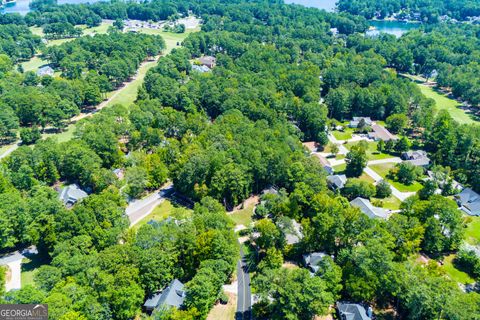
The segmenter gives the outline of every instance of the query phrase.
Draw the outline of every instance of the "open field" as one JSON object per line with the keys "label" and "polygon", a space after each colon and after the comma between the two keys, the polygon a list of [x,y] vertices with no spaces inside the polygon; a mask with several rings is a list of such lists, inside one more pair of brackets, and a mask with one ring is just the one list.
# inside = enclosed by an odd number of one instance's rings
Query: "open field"
{"label": "open field", "polygon": [[393,163],[386,163],[382,164],[377,164],[369,166],[369,167],[381,176],[393,186],[401,192],[415,192],[419,191],[422,187],[422,186],[419,182],[415,181],[414,183],[410,185],[406,185],[394,180],[386,178],[388,177],[389,171],[396,165]]}
{"label": "open field", "polygon": [[166,54],[170,53],[172,49],[177,48],[181,46],[181,43],[190,33],[195,32],[200,30],[198,29],[187,29],[185,33],[177,33],[165,32],[159,29],[142,28],[137,31],[140,33],[148,34],[153,35],[160,35],[164,39],[166,43],[166,48],[167,46],[165,53]]}
{"label": "open field", "polygon": [[446,110],[455,120],[461,124],[465,124],[480,123],[474,119],[474,118],[459,107],[460,103],[455,100],[449,98],[444,94],[439,92],[433,88],[422,84],[418,84],[421,91],[426,97],[434,99],[438,110]]}
{"label": "open field", "polygon": [[[377,144],[379,143],[375,142],[371,141],[372,142],[367,142],[368,146],[368,147],[366,151],[368,160],[370,161],[372,160],[376,160],[392,158],[392,155],[380,152],[377,149]],[[344,145],[346,148],[350,150],[352,146],[353,146],[359,143],[360,142],[354,142],[352,143],[348,143]]]}

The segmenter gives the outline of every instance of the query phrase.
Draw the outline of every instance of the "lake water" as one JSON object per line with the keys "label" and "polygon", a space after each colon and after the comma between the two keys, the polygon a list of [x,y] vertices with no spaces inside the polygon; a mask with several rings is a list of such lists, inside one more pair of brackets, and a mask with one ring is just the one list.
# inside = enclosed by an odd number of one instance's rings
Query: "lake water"
{"label": "lake water", "polygon": [[285,3],[290,4],[294,3],[295,4],[299,4],[308,7],[313,7],[331,12],[333,12],[336,6],[336,1],[338,0],[284,0]]}
{"label": "lake water", "polygon": [[366,32],[366,35],[373,36],[377,35],[381,33],[386,33],[394,35],[397,37],[399,37],[410,30],[417,29],[422,25],[418,23],[409,23],[394,21],[370,21],[370,25],[376,29],[370,30]]}
{"label": "lake water", "polygon": [[[16,1],[18,2],[9,4],[0,9],[0,12],[5,13],[19,13],[22,15],[24,15],[30,11],[29,6],[29,2],[30,4],[31,0],[18,0]],[[101,1],[99,0],[58,0],[58,3],[61,4],[69,3],[73,4],[86,3],[90,2],[91,3]]]}

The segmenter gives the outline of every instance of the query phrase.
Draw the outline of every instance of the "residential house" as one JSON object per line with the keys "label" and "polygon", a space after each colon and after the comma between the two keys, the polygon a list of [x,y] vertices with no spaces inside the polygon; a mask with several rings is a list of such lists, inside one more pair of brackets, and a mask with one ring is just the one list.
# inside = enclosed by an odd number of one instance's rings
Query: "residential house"
{"label": "residential house", "polygon": [[372,124],[371,129],[372,127],[373,132],[368,133],[369,138],[370,138],[376,141],[382,140],[385,141],[394,140],[398,140],[398,137],[389,132],[386,128],[380,125],[376,124]]}
{"label": "residential house", "polygon": [[431,180],[437,182],[439,187],[443,189],[444,188],[446,184],[451,183],[453,189],[457,190],[459,192],[463,190],[463,186],[461,184],[454,180],[449,178],[444,175],[436,175],[433,171],[429,170],[427,171],[427,175],[428,177],[424,179],[427,180]]}
{"label": "residential house", "polygon": [[55,72],[54,69],[49,66],[44,66],[40,68],[36,71],[37,76],[43,77],[44,76],[53,76]]}
{"label": "residential house", "polygon": [[180,308],[184,301],[186,295],[184,289],[184,284],[175,278],[170,284],[170,285],[160,292],[147,299],[143,306],[146,312],[152,313],[151,312],[156,309],[166,309],[174,307],[175,308]]}
{"label": "residential house", "polygon": [[320,262],[329,254],[327,254],[323,252],[313,252],[315,253],[311,253],[302,255],[304,265],[311,270],[312,273],[316,273],[319,269],[319,266]]}
{"label": "residential house", "polygon": [[385,209],[373,206],[369,200],[359,197],[358,197],[353,200],[349,203],[354,207],[359,208],[362,212],[368,216],[373,219],[374,218],[387,219],[389,216],[389,214]]}
{"label": "residential house", "polygon": [[340,320],[372,320],[372,310],[370,306],[367,311],[363,306],[359,304],[349,303],[337,302],[337,308]]}
{"label": "residential house", "polygon": [[338,190],[342,189],[345,185],[347,181],[347,179],[346,175],[330,175],[328,176],[327,177],[327,182],[329,187],[333,190]]}
{"label": "residential house", "polygon": [[67,207],[70,207],[82,199],[87,197],[88,195],[86,192],[81,189],[78,185],[74,184],[73,184],[63,188],[61,192],[59,197]]}
{"label": "residential house", "polygon": [[211,69],[215,67],[216,63],[216,58],[212,56],[203,56],[198,59],[198,60],[201,65],[206,66]]}
{"label": "residential house", "polygon": [[332,175],[334,174],[334,170],[332,166],[330,164],[328,160],[324,157],[317,153],[313,154],[318,158],[325,171],[328,173],[326,174]]}
{"label": "residential house", "polygon": [[300,241],[303,237],[302,229],[300,223],[299,223],[293,219],[288,218],[284,218],[284,220],[280,221],[278,224],[279,229],[281,230],[285,238],[287,244],[290,245],[294,245],[300,242]]}
{"label": "residential house", "polygon": [[467,214],[473,216],[480,216],[480,195],[474,191],[470,188],[465,188],[462,192],[455,196],[456,198],[457,204],[461,207],[459,208]]}
{"label": "residential house", "polygon": [[401,158],[407,162],[409,162],[415,166],[428,167],[430,163],[430,159],[429,159],[426,151],[422,150],[410,150],[410,151],[402,153]]}
{"label": "residential house", "polygon": [[371,126],[373,122],[370,117],[353,117],[353,119],[354,120],[350,121],[349,126],[351,128],[358,128],[358,126],[362,120],[367,126]]}
{"label": "residential house", "polygon": [[200,73],[205,73],[211,71],[211,70],[208,66],[204,65],[200,65],[194,64],[192,66],[192,70],[195,71],[199,72]]}

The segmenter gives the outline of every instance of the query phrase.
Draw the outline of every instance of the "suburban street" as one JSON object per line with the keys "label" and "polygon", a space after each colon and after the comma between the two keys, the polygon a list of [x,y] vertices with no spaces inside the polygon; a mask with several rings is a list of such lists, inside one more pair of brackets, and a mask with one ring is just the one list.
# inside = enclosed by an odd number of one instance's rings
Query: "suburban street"
{"label": "suburban street", "polygon": [[153,210],[156,207],[164,201],[166,196],[173,192],[173,184],[169,182],[169,184],[145,197],[141,199],[137,199],[130,202],[127,207],[125,211],[130,221],[130,228],[136,224],[141,220],[150,214]]}
{"label": "suburban street", "polygon": [[243,249],[240,245],[240,258],[237,264],[238,291],[236,319],[239,320],[247,320],[251,319],[251,303],[252,301],[250,283],[250,277],[248,271],[248,266],[244,254]]}

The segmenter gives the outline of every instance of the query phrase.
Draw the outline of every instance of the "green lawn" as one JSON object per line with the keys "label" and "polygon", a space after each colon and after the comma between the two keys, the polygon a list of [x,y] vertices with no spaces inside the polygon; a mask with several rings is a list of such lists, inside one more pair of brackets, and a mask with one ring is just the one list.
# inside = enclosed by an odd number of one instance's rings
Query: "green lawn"
{"label": "green lawn", "polygon": [[170,53],[172,49],[180,47],[181,43],[190,33],[195,32],[200,30],[198,29],[189,29],[184,33],[179,34],[177,33],[165,32],[161,30],[157,29],[143,28],[138,30],[141,33],[153,35],[160,35],[165,40],[166,44],[166,54]]}
{"label": "green lawn", "polygon": [[252,217],[253,213],[254,205],[251,205],[230,215],[230,218],[234,221],[236,225],[243,225],[247,227],[252,223]]}
{"label": "green lawn", "polygon": [[21,283],[22,287],[26,286],[27,285],[35,285],[34,278],[34,276],[40,266],[41,266],[48,263],[47,259],[42,258],[37,255],[35,255],[28,258],[23,259],[21,269]]}
{"label": "green lawn", "polygon": [[344,127],[344,131],[332,131],[332,135],[338,140],[347,140],[352,138],[352,134],[354,131],[354,129],[352,128]]}
{"label": "green lawn", "polygon": [[335,172],[335,174],[340,174],[344,172],[346,168],[346,163],[345,163],[338,165],[333,167],[333,168]]}
{"label": "green lawn", "polygon": [[414,183],[410,185],[406,185],[399,182],[387,178],[387,176],[389,172],[395,165],[394,163],[387,163],[383,164],[379,164],[368,166],[386,180],[393,186],[401,192],[415,192],[419,191],[422,187],[422,186],[419,182],[415,181]]}
{"label": "green lawn", "polygon": [[465,231],[465,238],[467,242],[473,245],[477,245],[480,244],[480,217],[477,217],[469,216],[465,219],[468,221],[466,230]]}
{"label": "green lawn", "polygon": [[53,137],[57,139],[57,141],[61,143],[62,142],[68,141],[72,139],[75,129],[75,125],[73,124],[71,125],[70,125],[66,128],[60,133],[48,133],[42,134],[42,138],[45,139],[49,137]]}
{"label": "green lawn", "polygon": [[444,263],[442,267],[442,268],[450,278],[454,281],[465,284],[470,284],[475,282],[475,280],[468,275],[468,274],[464,272],[459,270],[454,266],[453,261],[455,257],[455,254],[452,254],[444,258]]}
{"label": "green lawn", "polygon": [[[377,142],[367,142],[368,146],[367,151],[367,157],[369,161],[374,160],[386,159],[394,157],[392,155],[384,153],[377,151]],[[361,142],[355,142],[353,143],[348,143],[344,145],[346,148],[350,150],[352,146],[357,144]]]}
{"label": "green lawn", "polygon": [[358,178],[361,180],[365,181],[369,183],[375,183],[375,180],[371,177],[368,175],[364,173]]}
{"label": "green lawn", "polygon": [[150,221],[153,220],[160,221],[165,219],[172,214],[175,208],[175,207],[169,200],[165,200],[158,206],[147,216],[138,222],[133,228],[133,229],[137,230],[142,226],[146,224]]}
{"label": "green lawn", "polygon": [[435,90],[434,88],[420,84],[418,84],[421,91],[426,97],[434,99],[438,110],[447,110],[454,119],[461,124],[465,124],[478,123],[472,116],[468,114],[463,110],[459,108],[460,104],[456,101],[447,97],[446,95]]}
{"label": "green lawn", "polygon": [[37,56],[35,56],[28,61],[21,63],[22,66],[25,72],[30,71],[36,71],[42,66],[48,64],[48,60],[44,60]]}
{"label": "green lawn", "polygon": [[372,198],[372,202],[377,201],[381,202],[381,207],[383,207],[385,209],[394,210],[398,210],[400,209],[401,201],[395,197],[394,196],[390,196],[390,197],[384,199]]}
{"label": "green lawn", "polygon": [[99,26],[95,27],[89,28],[85,25],[83,25],[77,26],[82,29],[83,33],[82,34],[83,36],[88,35],[102,34],[106,34],[109,27],[113,25],[113,22],[102,22]]}

